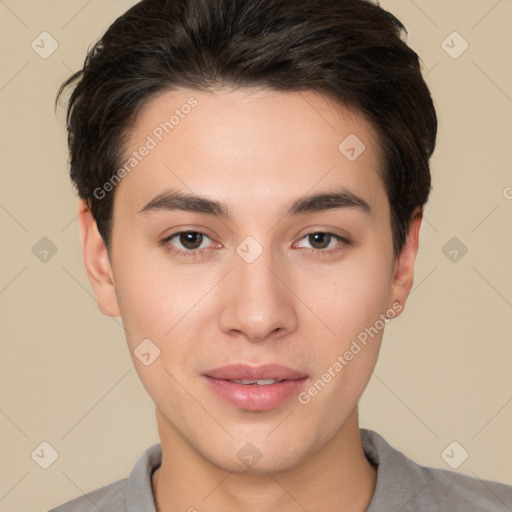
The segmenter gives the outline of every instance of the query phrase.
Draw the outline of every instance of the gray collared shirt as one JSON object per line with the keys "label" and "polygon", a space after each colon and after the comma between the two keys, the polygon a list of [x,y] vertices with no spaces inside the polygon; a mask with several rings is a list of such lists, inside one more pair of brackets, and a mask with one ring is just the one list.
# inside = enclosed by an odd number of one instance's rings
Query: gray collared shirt
{"label": "gray collared shirt", "polygon": [[[360,432],[365,457],[377,468],[377,481],[374,495],[367,512],[512,512],[512,486],[471,477],[452,471],[421,466],[388,444],[385,439],[375,432],[361,427]],[[140,456],[128,479],[123,479],[78,497],[48,512],[156,512],[152,491],[151,475],[160,466],[162,455],[160,442],[150,447]]]}

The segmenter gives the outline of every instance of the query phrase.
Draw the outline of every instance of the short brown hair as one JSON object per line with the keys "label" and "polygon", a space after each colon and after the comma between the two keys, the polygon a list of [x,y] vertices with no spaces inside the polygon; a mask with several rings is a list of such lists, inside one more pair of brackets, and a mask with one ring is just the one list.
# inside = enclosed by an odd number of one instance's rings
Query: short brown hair
{"label": "short brown hair", "polygon": [[83,69],[74,74],[60,86],[56,100],[56,105],[65,88],[74,84],[67,108],[67,122],[71,178],[81,198],[87,200],[106,246],[110,249],[114,191],[98,200],[93,191],[105,184],[122,164],[124,143],[139,111],[150,99],[167,90],[180,87],[204,90],[221,87],[266,87],[282,91],[312,90],[326,94],[361,113],[377,131],[384,162],[381,172],[390,205],[394,254],[398,254],[403,247],[415,206],[425,207],[431,187],[429,160],[434,150],[437,128],[436,112],[427,86],[422,76],[418,56],[401,38],[405,28],[397,18],[369,0],[142,0],[115,21],[87,55]]}

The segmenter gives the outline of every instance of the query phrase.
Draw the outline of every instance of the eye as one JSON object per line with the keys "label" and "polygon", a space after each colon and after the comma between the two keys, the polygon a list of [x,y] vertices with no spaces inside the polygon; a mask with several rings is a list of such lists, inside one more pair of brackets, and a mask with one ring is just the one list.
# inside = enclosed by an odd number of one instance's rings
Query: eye
{"label": "eye", "polygon": [[[188,257],[199,257],[213,246],[207,242],[212,239],[205,233],[200,231],[187,230],[174,233],[163,240],[161,244],[165,246],[168,252],[178,255]],[[304,247],[307,253],[312,253],[330,255],[342,249],[351,243],[349,239],[333,233],[320,231],[306,234],[300,240],[307,240],[311,247],[299,245],[299,248]],[[296,243],[293,248],[297,247]]]}
{"label": "eye", "polygon": [[[317,232],[309,233],[299,240],[305,240],[310,244],[311,252],[325,253],[329,254],[338,251],[345,246],[350,244],[350,241],[346,238],[336,234],[327,232],[322,232]],[[340,247],[336,247],[337,244]]]}
{"label": "eye", "polygon": [[[208,248],[208,244],[204,245],[205,239],[211,240],[206,233],[199,231],[194,231],[190,230],[188,231],[181,231],[173,234],[163,240],[162,239],[162,244],[166,246],[169,252],[176,254],[187,256],[194,256],[197,254],[202,252]],[[182,248],[179,247],[175,247],[175,244],[180,244]]]}

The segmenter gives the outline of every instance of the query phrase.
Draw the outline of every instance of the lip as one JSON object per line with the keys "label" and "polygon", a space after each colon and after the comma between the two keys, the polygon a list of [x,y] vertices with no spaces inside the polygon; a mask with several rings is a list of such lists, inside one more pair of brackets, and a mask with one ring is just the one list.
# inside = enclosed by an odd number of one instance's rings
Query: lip
{"label": "lip", "polygon": [[223,380],[238,380],[242,379],[253,380],[271,379],[282,380],[293,380],[308,377],[303,372],[278,364],[267,364],[259,366],[253,366],[246,364],[233,364],[214,369],[204,373],[206,376]]}
{"label": "lip", "polygon": [[[253,366],[245,364],[235,364],[217,368],[206,372],[203,375],[208,386],[214,392],[222,399],[234,407],[250,411],[266,411],[274,409],[280,406],[292,397],[298,394],[308,378],[303,372],[278,364],[268,364],[260,366]],[[248,385],[230,382],[232,380],[260,380],[273,379],[281,381],[273,384],[263,385]]]}

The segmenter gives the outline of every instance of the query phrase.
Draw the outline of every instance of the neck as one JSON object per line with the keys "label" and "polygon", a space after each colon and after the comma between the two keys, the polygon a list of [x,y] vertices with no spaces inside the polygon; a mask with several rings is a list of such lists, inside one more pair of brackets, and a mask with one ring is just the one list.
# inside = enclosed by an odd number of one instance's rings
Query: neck
{"label": "neck", "polygon": [[241,510],[249,512],[268,512],[272,511],[287,512],[335,510],[342,512],[365,512],[371,502],[377,479],[377,469],[366,460],[361,443],[356,407],[343,426],[323,448],[298,466],[283,472],[259,474],[236,473],[225,471],[204,458],[187,443],[157,411],[157,420],[162,448],[162,465],[153,473],[152,484],[157,512],[178,512],[203,510],[207,508],[209,512],[233,512]]}

